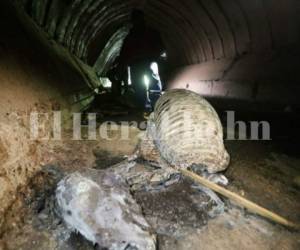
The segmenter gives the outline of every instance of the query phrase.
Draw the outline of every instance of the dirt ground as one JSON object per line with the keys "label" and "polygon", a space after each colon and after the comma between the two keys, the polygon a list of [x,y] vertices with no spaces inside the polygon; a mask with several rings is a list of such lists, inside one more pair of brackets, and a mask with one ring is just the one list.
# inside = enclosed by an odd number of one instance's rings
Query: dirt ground
{"label": "dirt ground", "polygon": [[[158,248],[163,250],[204,249],[212,250],[217,249],[300,249],[300,233],[281,227],[250,213],[227,200],[223,199],[226,205],[225,212],[213,219],[208,217],[192,205],[190,197],[192,191],[189,185],[180,183],[163,190],[153,193],[136,193],[135,197],[142,207],[146,218],[152,226],[158,237]],[[69,140],[59,143],[54,143],[44,158],[47,163],[47,171],[37,173],[26,188],[19,190],[19,197],[6,216],[6,231],[1,235],[0,249],[22,249],[26,250],[41,249],[68,249],[72,250],[79,249],[89,250],[96,248],[79,235],[73,234],[68,238],[65,232],[63,223],[51,212],[44,212],[51,206],[56,183],[61,177],[59,173],[69,172],[84,168],[91,167],[105,168],[120,161],[135,150],[138,139],[139,130],[131,128],[131,140],[126,142],[117,140],[92,142],[84,141],[77,142]],[[232,159],[230,167],[225,173],[230,182],[228,189],[240,194],[261,205],[295,222],[300,223],[300,188],[296,177],[300,175],[300,159],[286,150],[283,143],[265,142],[226,141],[226,145]]]}

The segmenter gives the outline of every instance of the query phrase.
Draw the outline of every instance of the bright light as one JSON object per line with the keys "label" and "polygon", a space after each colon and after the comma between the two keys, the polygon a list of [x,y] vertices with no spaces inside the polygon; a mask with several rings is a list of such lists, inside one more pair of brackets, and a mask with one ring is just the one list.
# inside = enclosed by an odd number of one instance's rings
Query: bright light
{"label": "bright light", "polygon": [[144,82],[148,90],[149,87],[150,81],[150,80],[148,76],[146,75],[144,75]]}
{"label": "bright light", "polygon": [[128,84],[129,86],[132,85],[131,74],[131,68],[129,67],[127,68],[128,72]]}
{"label": "bright light", "polygon": [[155,62],[151,63],[151,66],[150,67],[153,72],[155,75],[159,75],[159,71],[158,64]]}
{"label": "bright light", "polygon": [[100,82],[101,82],[103,87],[106,88],[111,88],[112,86],[112,82],[107,78],[100,78]]}
{"label": "bright light", "polygon": [[167,53],[165,52],[164,51],[161,55],[162,58],[166,59],[167,57]]}

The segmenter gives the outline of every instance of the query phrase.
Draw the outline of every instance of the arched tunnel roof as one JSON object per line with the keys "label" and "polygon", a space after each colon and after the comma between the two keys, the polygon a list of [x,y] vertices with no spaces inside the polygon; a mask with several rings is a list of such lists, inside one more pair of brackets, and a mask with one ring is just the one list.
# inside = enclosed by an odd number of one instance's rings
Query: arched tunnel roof
{"label": "arched tunnel roof", "polygon": [[298,40],[299,32],[299,10],[297,0],[176,0],[34,0],[15,0],[24,7],[28,14],[56,40],[63,45],[89,65],[94,65],[104,48],[106,48],[108,58],[102,60],[106,63],[111,63],[119,53],[122,43],[128,32],[124,27],[128,27],[130,13],[135,8],[139,8],[145,11],[148,24],[160,32],[166,47],[172,66],[196,64],[211,60],[225,58],[231,58],[248,52],[259,53],[281,47],[286,47]]}

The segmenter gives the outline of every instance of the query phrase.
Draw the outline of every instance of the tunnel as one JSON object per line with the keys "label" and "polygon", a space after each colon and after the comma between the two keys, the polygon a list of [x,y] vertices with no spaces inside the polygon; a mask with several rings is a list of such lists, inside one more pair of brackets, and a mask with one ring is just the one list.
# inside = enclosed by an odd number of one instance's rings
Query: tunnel
{"label": "tunnel", "polygon": [[[132,12],[138,11],[143,14],[146,27],[155,35],[146,41],[147,46],[160,40],[163,48],[154,63],[159,66],[160,100],[179,90],[191,97],[195,94],[213,108],[223,130],[224,144],[230,156],[229,168],[222,172],[229,182],[227,189],[268,209],[299,225],[300,221],[300,161],[299,150],[300,80],[299,76],[300,36],[300,2],[296,0],[63,0],[2,0],[0,4],[0,243],[0,249],[96,249],[79,229],[61,239],[57,236],[66,233],[63,220],[55,213],[55,190],[60,180],[68,174],[90,168],[105,171],[135,154],[142,134],[146,134],[152,117],[150,113],[168,106],[163,112],[167,113],[174,109],[170,100],[153,103],[151,110],[145,110],[144,103],[136,101],[139,95],[146,95],[149,78],[141,73],[139,83],[135,83],[133,67],[126,65],[124,82],[114,69],[133,30]],[[207,214],[192,205],[191,187],[184,181],[164,190],[130,192],[141,207],[143,214],[157,238],[156,249],[300,249],[299,232],[280,226],[244,209],[220,196],[225,205],[225,212],[216,218],[206,218]],[[124,58],[129,59],[140,52],[142,45],[138,44]],[[183,99],[193,117],[197,117],[187,99]],[[142,180],[149,178],[149,170],[143,170]],[[153,164],[138,158],[137,165]],[[155,164],[155,172],[163,162],[167,157]],[[108,249],[140,249],[142,248],[125,248],[103,248]],[[205,145],[214,143],[205,138]],[[122,137],[126,129],[127,141]],[[179,137],[171,142],[178,144]],[[158,124],[163,119],[155,117]],[[70,217],[74,211],[68,211]],[[40,126],[35,128],[34,122]]]}

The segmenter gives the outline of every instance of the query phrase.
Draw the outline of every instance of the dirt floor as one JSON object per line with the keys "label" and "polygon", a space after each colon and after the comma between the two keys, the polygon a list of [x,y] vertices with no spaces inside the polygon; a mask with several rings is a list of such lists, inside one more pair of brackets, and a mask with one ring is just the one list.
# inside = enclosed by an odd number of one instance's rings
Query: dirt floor
{"label": "dirt floor", "polygon": [[[195,203],[192,198],[194,194],[188,181],[184,181],[162,190],[154,192],[138,192],[133,194],[143,209],[144,214],[158,236],[158,248],[163,250],[208,249],[300,249],[300,233],[291,231],[263,219],[244,210],[227,200],[223,199],[226,205],[225,212],[215,218],[210,218],[196,206],[198,195]],[[53,143],[52,148],[44,157],[46,164],[38,174],[34,176],[26,188],[19,190],[19,195],[15,203],[6,215],[6,230],[1,234],[0,249],[44,249],[68,249],[72,250],[79,249],[89,250],[96,248],[79,235],[73,234],[69,237],[62,222],[55,213],[54,204],[54,191],[57,183],[64,173],[90,167],[105,168],[119,162],[126,156],[134,152],[140,131],[135,128],[131,128],[130,141],[119,141],[116,135],[116,140],[92,142],[86,141],[75,142],[67,139],[60,143]],[[300,223],[300,187],[297,178],[300,174],[300,159],[295,157],[284,147],[285,143],[266,142],[226,141],[226,145],[232,158],[231,165],[225,173],[230,182],[228,188],[273,211],[295,222]]]}

